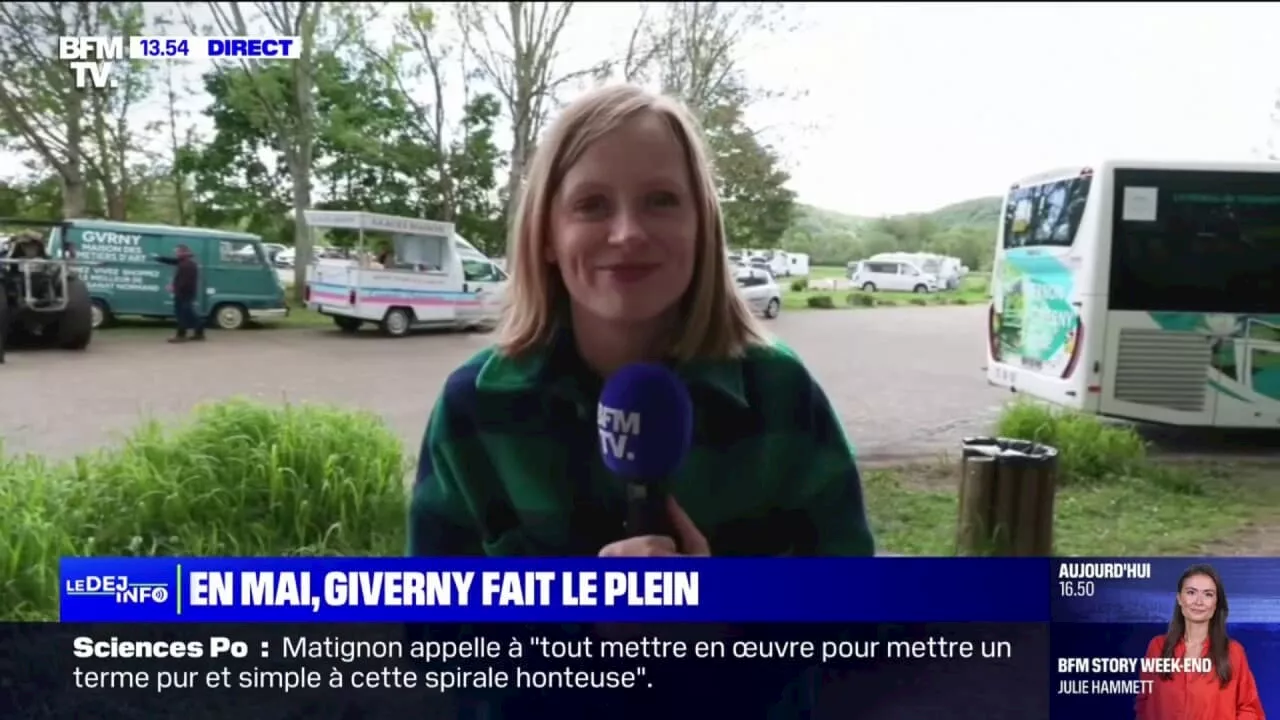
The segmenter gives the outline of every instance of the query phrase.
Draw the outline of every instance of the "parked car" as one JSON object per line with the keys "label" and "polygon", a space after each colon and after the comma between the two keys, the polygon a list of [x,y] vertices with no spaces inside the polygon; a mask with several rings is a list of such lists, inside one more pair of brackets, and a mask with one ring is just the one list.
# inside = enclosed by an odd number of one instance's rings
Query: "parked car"
{"label": "parked car", "polygon": [[892,291],[922,293],[936,292],[939,288],[938,277],[923,272],[913,263],[905,261],[879,261],[865,260],[856,264],[849,272],[851,285],[867,292],[884,291]]}
{"label": "parked car", "polygon": [[735,274],[736,283],[741,294],[753,311],[771,319],[777,317],[780,311],[782,303],[781,291],[770,272],[761,268],[750,267],[738,270]]}

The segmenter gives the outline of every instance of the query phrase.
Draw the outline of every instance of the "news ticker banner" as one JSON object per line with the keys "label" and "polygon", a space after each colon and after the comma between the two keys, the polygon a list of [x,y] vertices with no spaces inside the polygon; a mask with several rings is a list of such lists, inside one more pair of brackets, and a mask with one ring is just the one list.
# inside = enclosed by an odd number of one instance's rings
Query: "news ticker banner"
{"label": "news ticker banner", "polygon": [[[1023,657],[1045,669],[1055,712],[1111,715],[1151,690],[1142,672],[1200,672],[1202,667],[1169,667],[1167,661],[1144,658],[1147,643],[1168,626],[1179,577],[1198,559],[949,559],[937,558],[612,560],[594,559],[526,560],[457,559],[67,558],[62,565],[61,618],[69,622],[293,622],[560,623],[564,622],[701,623],[787,622],[896,623],[947,622],[1034,623],[1047,627],[1053,645]],[[1267,705],[1280,703],[1280,558],[1221,558],[1211,563],[1231,604],[1228,631],[1244,646]],[[938,638],[917,650],[921,658],[940,653],[971,658],[984,652],[979,646],[954,646]],[[900,650],[887,660],[902,659]]]}
{"label": "news ticker banner", "polygon": [[76,87],[83,89],[104,89],[118,85],[119,76],[113,72],[115,63],[130,61],[197,60],[243,60],[254,59],[283,60],[300,58],[302,49],[301,37],[292,36],[222,37],[112,36],[60,36],[58,44],[58,59],[66,61],[76,77]]}
{"label": "news ticker banner", "polygon": [[503,717],[705,718],[712,714],[747,718],[927,718],[939,720],[1020,720],[1049,717],[1048,627],[1043,624],[928,623],[581,626],[512,623],[422,628],[391,623],[366,624],[184,623],[0,625],[0,717],[94,719],[271,717],[343,718],[360,717],[457,718],[457,705],[500,704]]}
{"label": "news ticker banner", "polygon": [[1045,560],[953,560],[935,558],[783,559],[651,559],[277,558],[64,558],[61,563],[60,619],[65,622],[878,622],[889,620],[903,622],[1046,622],[1049,618],[1051,565]]}

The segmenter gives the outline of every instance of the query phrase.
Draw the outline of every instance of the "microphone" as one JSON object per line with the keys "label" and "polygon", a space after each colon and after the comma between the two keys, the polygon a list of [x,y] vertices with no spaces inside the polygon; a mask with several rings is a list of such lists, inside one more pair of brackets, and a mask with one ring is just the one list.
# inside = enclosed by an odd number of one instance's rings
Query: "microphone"
{"label": "microphone", "polygon": [[692,402],[683,381],[672,371],[660,364],[634,364],[621,368],[609,378],[602,391],[597,410],[597,417],[603,462],[609,470],[625,482],[628,508],[626,526],[632,536],[651,535],[674,536],[666,506],[669,479],[679,468],[690,451],[693,427]]}

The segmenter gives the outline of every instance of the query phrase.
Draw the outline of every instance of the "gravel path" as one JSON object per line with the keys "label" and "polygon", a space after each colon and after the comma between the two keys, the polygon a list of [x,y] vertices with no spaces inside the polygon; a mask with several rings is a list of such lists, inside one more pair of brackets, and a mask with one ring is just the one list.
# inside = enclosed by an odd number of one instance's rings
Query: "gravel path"
{"label": "gravel path", "polygon": [[[242,395],[267,401],[321,401],[368,409],[381,414],[412,448],[418,443],[429,410],[446,374],[489,341],[485,334],[429,334],[391,341],[371,332],[352,337],[323,329],[259,330],[217,333],[204,345],[169,346],[161,333],[138,330],[100,332],[88,352],[16,351],[0,369],[0,432],[8,451],[63,457],[108,443],[137,424],[141,417],[181,418],[197,403]],[[976,306],[789,313],[772,322],[773,330],[800,353],[828,392],[860,454],[868,459],[928,455],[955,446],[958,437],[985,430],[1005,395],[987,385],[982,372],[982,310]]]}

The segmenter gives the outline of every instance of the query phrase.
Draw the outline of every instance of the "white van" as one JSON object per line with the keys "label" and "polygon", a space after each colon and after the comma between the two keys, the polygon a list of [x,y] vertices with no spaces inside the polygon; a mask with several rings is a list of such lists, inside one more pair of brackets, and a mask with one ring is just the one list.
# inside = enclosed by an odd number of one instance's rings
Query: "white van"
{"label": "white van", "polygon": [[337,326],[347,332],[355,332],[366,323],[374,323],[388,336],[399,337],[416,328],[492,328],[499,316],[508,278],[506,272],[455,233],[453,223],[359,212],[307,210],[303,213],[309,229],[339,228],[359,231],[362,251],[369,231],[390,235],[391,252],[385,264],[377,265],[364,260],[316,265],[304,295],[309,309],[331,317]]}
{"label": "white van", "polygon": [[851,285],[867,292],[888,291],[923,293],[936,292],[939,288],[937,277],[922,271],[915,263],[905,260],[866,260],[856,263],[849,271]]}

